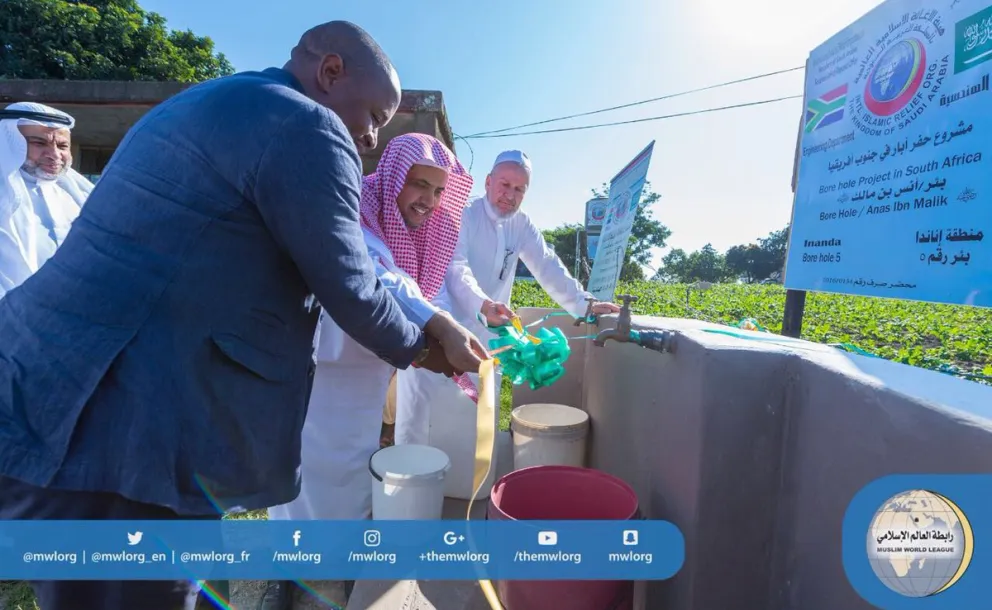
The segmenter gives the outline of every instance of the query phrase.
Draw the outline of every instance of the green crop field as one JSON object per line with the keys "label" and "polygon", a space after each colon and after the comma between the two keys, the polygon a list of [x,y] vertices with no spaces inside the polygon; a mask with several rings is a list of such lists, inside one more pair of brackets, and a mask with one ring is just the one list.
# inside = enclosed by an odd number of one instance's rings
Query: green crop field
{"label": "green crop field", "polygon": [[[807,294],[802,337],[815,342],[850,344],[884,358],[916,366],[973,375],[988,384],[987,376],[992,376],[992,310],[985,309],[823,294]],[[640,299],[633,304],[634,314],[699,319],[717,323],[734,324],[751,317],[771,332],[780,332],[786,292],[779,286],[733,285],[717,285],[703,292],[688,289],[685,285],[664,285],[648,281],[619,286],[618,292],[636,295]],[[31,589],[21,582],[0,581],[0,610],[36,610]],[[535,282],[523,281],[515,285],[512,307],[556,307],[545,292]],[[505,382],[501,394],[501,428],[506,428],[511,407],[510,386]],[[254,511],[234,518],[265,518],[265,511]]]}
{"label": "green crop field", "polygon": [[[883,358],[915,366],[937,370],[952,370],[979,376],[992,376],[992,309],[942,305],[905,301],[816,293],[808,293],[801,338],[820,343],[851,344]],[[696,319],[725,324],[736,324],[746,318],[753,318],[770,332],[780,333],[784,310],[785,290],[778,285],[753,285],[719,284],[706,291],[689,290],[686,285],[667,285],[654,282],[639,282],[619,286],[616,294],[631,294],[640,298],[632,306],[634,314]],[[555,307],[553,302],[536,282],[516,282],[512,307]]]}

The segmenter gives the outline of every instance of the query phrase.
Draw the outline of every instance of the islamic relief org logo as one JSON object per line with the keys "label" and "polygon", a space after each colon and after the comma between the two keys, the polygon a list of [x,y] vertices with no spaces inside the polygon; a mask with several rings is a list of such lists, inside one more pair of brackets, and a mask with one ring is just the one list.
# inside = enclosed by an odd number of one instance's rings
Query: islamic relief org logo
{"label": "islamic relief org logo", "polygon": [[941,55],[936,47],[945,31],[935,10],[922,10],[904,14],[900,20],[889,24],[886,33],[881,36],[877,45],[867,51],[856,79],[854,90],[859,92],[848,101],[851,123],[868,136],[887,136],[906,127],[923,115],[927,108],[936,98],[950,69],[950,54]]}
{"label": "islamic relief org logo", "polygon": [[919,598],[933,596],[947,590],[959,581],[967,570],[972,560],[974,549],[973,531],[970,522],[960,508],[949,499],[935,492],[924,490],[912,490],[895,495],[886,501],[875,514],[867,535],[867,555],[875,575],[891,590],[904,597]]}
{"label": "islamic relief org logo", "polygon": [[927,51],[921,41],[915,38],[908,38],[897,43],[885,51],[869,75],[864,90],[864,102],[867,109],[875,115],[885,117],[890,116],[901,110],[911,101],[923,82],[926,71]]}
{"label": "islamic relief org logo", "polygon": [[606,211],[606,207],[605,203],[595,203],[591,205],[590,213],[593,220],[597,222],[602,222],[605,217]]}

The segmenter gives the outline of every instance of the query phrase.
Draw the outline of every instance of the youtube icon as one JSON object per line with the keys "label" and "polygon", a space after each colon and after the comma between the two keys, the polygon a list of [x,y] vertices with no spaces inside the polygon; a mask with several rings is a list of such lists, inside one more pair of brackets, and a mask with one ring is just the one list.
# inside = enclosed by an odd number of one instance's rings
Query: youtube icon
{"label": "youtube icon", "polygon": [[538,533],[538,541],[539,545],[546,546],[552,546],[557,545],[558,541],[558,536],[557,532],[553,531],[542,531]]}

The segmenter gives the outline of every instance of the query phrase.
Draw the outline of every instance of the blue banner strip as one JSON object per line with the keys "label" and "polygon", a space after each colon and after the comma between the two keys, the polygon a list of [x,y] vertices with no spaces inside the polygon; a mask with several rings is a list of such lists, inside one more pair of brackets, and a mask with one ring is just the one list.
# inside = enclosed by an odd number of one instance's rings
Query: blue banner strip
{"label": "blue banner strip", "polygon": [[397,579],[490,580],[658,580],[670,578],[682,567],[685,555],[684,536],[674,524],[664,521],[304,521],[227,520],[221,521],[0,521],[0,580],[134,580],[157,579],[219,580],[264,580],[287,579],[324,580]]}

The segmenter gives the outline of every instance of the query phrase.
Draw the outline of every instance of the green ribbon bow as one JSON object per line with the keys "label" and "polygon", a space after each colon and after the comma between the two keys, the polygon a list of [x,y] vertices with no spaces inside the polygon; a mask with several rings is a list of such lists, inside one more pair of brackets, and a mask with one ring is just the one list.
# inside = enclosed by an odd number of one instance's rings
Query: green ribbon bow
{"label": "green ribbon bow", "polygon": [[571,354],[567,339],[559,328],[550,329],[542,327],[533,336],[517,324],[490,328],[500,336],[489,341],[489,347],[494,352],[499,351],[498,357],[504,375],[508,377],[514,385],[520,385],[526,382],[532,390],[551,385],[563,376],[565,372],[563,364]]}

